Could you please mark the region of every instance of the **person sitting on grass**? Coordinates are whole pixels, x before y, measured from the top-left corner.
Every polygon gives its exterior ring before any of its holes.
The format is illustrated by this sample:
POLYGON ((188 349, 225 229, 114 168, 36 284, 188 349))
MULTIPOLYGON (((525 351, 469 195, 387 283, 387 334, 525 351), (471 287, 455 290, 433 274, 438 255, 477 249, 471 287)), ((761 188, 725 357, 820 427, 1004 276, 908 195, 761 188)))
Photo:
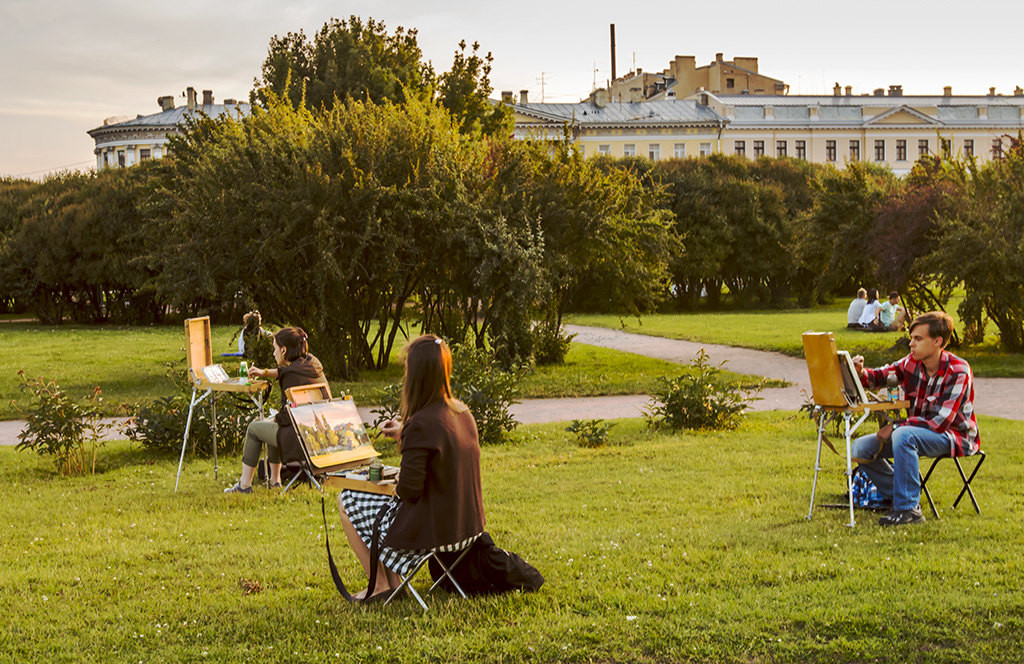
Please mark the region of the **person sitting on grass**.
POLYGON ((894 526, 924 522, 919 503, 921 490, 918 457, 969 456, 979 451, 979 432, 973 405, 974 396, 973 375, 968 362, 945 350, 953 331, 953 319, 945 312, 930 312, 917 317, 910 325, 910 354, 897 362, 877 369, 864 369, 862 355, 852 359, 864 385, 873 388, 886 385, 888 375, 893 372, 911 404, 905 421, 885 426, 878 433, 860 437, 853 441, 851 454, 886 499, 892 500, 892 511, 879 520, 881 526, 894 526))
POLYGON ((892 291, 889 295, 889 299, 881 304, 878 309, 876 316, 876 320, 872 323, 872 330, 877 331, 898 331, 902 329, 904 325, 906 317, 906 310, 899 304, 900 298, 898 291, 892 291))
POLYGON ((880 306, 877 298, 878 294, 877 289, 873 288, 867 291, 867 301, 858 320, 859 325, 862 330, 870 330, 877 317, 877 313, 880 306))
POLYGON ((264 445, 266 445, 270 487, 281 487, 282 447, 282 437, 295 435, 288 415, 285 392, 289 388, 326 381, 321 362, 308 351, 308 341, 306 333, 297 326, 280 329, 273 337, 274 358, 278 364, 277 368, 265 369, 254 367, 249 368, 249 378, 277 378, 281 392, 281 409, 271 418, 255 420, 248 425, 243 448, 241 477, 233 486, 225 489, 225 493, 240 493, 247 494, 252 492, 252 482, 264 445))
POLYGON ((342 491, 338 500, 340 516, 349 543, 368 577, 371 573, 371 564, 376 564, 375 583, 369 597, 362 591, 353 597, 368 600, 386 599, 425 553, 460 550, 484 530, 479 443, 476 422, 468 408, 452 396, 450 381, 452 364, 451 353, 443 340, 432 335, 424 335, 410 342, 404 350, 405 367, 400 410, 401 424, 391 419, 381 426, 384 434, 397 440, 401 458, 397 487, 397 498, 352 490, 342 491), (379 527, 379 561, 370 561, 374 519, 382 510, 386 510, 379 527))
POLYGON ((848 318, 848 328, 860 328, 859 320, 867 303, 867 291, 863 288, 859 288, 855 297, 849 305, 847 314, 848 318))

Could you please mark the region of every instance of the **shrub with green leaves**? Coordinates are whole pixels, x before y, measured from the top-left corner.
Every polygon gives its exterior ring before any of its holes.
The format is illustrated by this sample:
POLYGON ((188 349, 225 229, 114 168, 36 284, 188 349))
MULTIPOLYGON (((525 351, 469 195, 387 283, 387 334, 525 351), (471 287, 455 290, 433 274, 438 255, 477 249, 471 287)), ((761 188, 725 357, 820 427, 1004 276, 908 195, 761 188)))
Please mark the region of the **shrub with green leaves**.
MULTIPOLYGON (((452 347, 453 361, 451 384, 453 395, 468 406, 476 421, 480 444, 497 444, 502 442, 505 433, 513 430, 518 424, 509 411, 509 407, 516 402, 519 384, 528 370, 529 366, 520 366, 512 370, 502 369, 499 362, 492 353, 469 344, 457 344, 452 347)), ((392 384, 381 390, 380 407, 374 411, 378 415, 372 425, 379 426, 383 421, 399 416, 402 384, 392 384)))
POLYGON ((572 342, 576 335, 566 333, 563 326, 552 320, 539 322, 533 329, 534 339, 534 361, 539 366, 563 364, 572 342))
POLYGON ((18 436, 17 450, 29 450, 52 457, 58 472, 67 476, 94 474, 97 451, 102 444, 101 437, 112 425, 102 422, 102 399, 100 387, 95 387, 92 393, 79 401, 72 399, 53 381, 40 377, 26 378, 24 370, 18 370, 22 383, 21 388, 31 393, 34 403, 30 410, 23 412, 27 426, 18 436))
MULTIPOLYGON (((134 415, 132 423, 124 430, 128 438, 150 449, 168 452, 180 452, 193 388, 185 382, 178 371, 169 371, 176 388, 176 393, 139 406, 134 415)), ((217 398, 216 414, 218 453, 231 454, 241 451, 247 426, 257 415, 255 406, 246 396, 230 393, 221 393, 217 398)), ((192 452, 201 456, 211 455, 213 434, 210 396, 194 408, 189 436, 192 452)))
POLYGON ((578 446, 592 448, 599 447, 606 444, 610 429, 615 426, 615 423, 609 423, 602 419, 577 420, 572 421, 570 425, 565 431, 576 434, 578 446))
POLYGON ((710 430, 734 429, 740 424, 743 412, 755 398, 761 387, 745 388, 728 383, 721 376, 721 364, 717 367, 710 364, 708 355, 702 347, 691 364, 695 371, 675 377, 662 377, 660 388, 653 393, 653 400, 647 407, 646 417, 649 428, 674 430, 683 429, 710 430))

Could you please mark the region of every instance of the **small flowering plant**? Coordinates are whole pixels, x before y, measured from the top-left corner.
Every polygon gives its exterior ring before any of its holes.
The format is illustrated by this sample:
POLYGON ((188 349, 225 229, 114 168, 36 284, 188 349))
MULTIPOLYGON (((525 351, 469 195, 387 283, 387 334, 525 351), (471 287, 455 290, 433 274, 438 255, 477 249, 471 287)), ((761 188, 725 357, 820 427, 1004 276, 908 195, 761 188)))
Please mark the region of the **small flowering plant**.
POLYGON ((71 398, 53 381, 41 377, 31 378, 26 376, 24 370, 19 370, 18 374, 22 382, 20 387, 31 394, 34 402, 30 408, 21 412, 26 421, 26 427, 18 436, 17 450, 33 450, 39 454, 51 456, 59 473, 68 476, 94 474, 97 451, 102 444, 103 435, 112 425, 102 421, 102 391, 97 385, 91 394, 78 401, 71 398))

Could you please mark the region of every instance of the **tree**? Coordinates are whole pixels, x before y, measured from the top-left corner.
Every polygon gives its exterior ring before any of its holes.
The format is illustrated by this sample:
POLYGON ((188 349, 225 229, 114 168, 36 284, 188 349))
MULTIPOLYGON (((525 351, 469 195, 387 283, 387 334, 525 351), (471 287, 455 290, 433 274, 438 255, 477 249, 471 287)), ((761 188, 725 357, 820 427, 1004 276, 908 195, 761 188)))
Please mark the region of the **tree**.
POLYGON ((943 210, 936 229, 937 240, 932 257, 945 285, 949 287, 962 283, 967 293, 959 312, 971 323, 978 324, 981 310, 986 313, 999 330, 1001 346, 1009 352, 1024 352, 1024 143, 1018 141, 1001 160, 993 160, 979 167, 971 167, 962 204, 943 210))
POLYGON ((815 277, 806 283, 798 284, 798 300, 805 306, 818 302, 844 288, 854 287, 877 273, 877 260, 866 248, 875 219, 895 184, 895 179, 891 172, 881 167, 863 162, 853 162, 842 170, 826 167, 819 171, 812 182, 813 206, 798 220, 793 251, 804 273, 815 277))
POLYGON ((438 101, 459 123, 461 132, 480 131, 487 135, 512 132, 511 113, 507 105, 493 103, 488 99, 493 90, 489 79, 493 58, 489 51, 483 58, 478 53, 480 46, 478 42, 473 42, 470 54, 466 55, 466 41, 462 40, 454 54, 452 69, 439 76, 437 96, 438 101))
POLYGON ((320 114, 271 98, 266 111, 256 108, 248 119, 200 119, 172 144, 175 157, 160 192, 169 202, 163 217, 163 237, 175 239, 159 252, 162 291, 182 306, 238 296, 253 300, 267 316, 303 326, 310 334, 314 348, 331 372, 349 377, 363 367, 384 367, 402 325, 407 303, 436 266, 450 264, 456 269, 473 263, 455 261, 447 251, 454 232, 485 221, 479 200, 484 144, 456 132, 449 114, 430 103, 412 98, 402 106, 348 101, 320 114))
POLYGON ((545 248, 544 277, 549 293, 544 317, 556 331, 561 327, 562 317, 570 307, 637 315, 652 310, 663 298, 668 284, 668 262, 675 244, 669 231, 671 217, 663 207, 664 190, 650 177, 647 165, 596 159, 586 159, 566 142, 555 145, 542 161, 532 181, 529 204, 541 221, 545 248))
POLYGON ((386 100, 401 103, 413 96, 428 94, 433 84, 434 74, 429 64, 422 62, 422 53, 417 42, 417 30, 398 27, 393 34, 389 34, 384 23, 370 18, 365 22, 354 14, 347 20, 332 19, 323 25, 310 44, 302 31, 271 39, 267 57, 250 98, 255 103, 267 104, 270 93, 289 100, 296 107, 303 105, 309 109, 333 109, 336 103, 349 100, 381 102, 386 100))
POLYGON ((902 303, 911 319, 916 313, 944 309, 952 290, 939 275, 939 262, 934 259, 938 220, 955 213, 961 202, 968 171, 963 163, 926 155, 917 162, 908 176, 893 186, 880 206, 864 244, 866 250, 876 259, 874 282, 900 292, 902 303))

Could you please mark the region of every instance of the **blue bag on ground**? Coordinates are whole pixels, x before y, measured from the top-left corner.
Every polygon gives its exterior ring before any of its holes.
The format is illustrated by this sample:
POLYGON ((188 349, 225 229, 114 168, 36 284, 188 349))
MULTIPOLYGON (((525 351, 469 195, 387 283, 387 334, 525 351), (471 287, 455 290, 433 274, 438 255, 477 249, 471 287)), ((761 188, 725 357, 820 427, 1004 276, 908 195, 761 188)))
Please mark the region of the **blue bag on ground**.
POLYGON ((858 467, 854 471, 852 478, 852 493, 854 506, 869 509, 880 509, 888 507, 889 505, 876 486, 870 479, 862 468, 858 467))

